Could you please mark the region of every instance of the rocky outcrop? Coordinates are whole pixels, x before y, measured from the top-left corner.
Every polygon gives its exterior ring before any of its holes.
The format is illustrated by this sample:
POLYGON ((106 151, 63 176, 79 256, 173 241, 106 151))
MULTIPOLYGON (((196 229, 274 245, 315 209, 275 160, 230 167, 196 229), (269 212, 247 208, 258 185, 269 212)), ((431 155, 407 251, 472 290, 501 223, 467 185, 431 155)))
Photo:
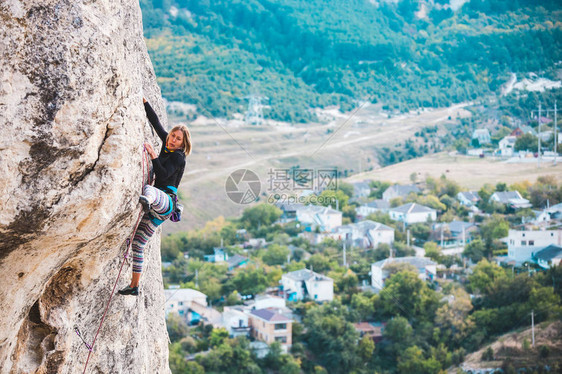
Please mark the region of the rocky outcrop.
MULTIPOLYGON (((119 0, 1 0, 0 8, 0 327, 0 373, 77 373, 83 370, 89 352, 73 329, 77 325, 88 343, 92 342, 117 275, 126 237, 130 236, 139 213, 138 197, 143 181, 142 142, 148 139, 154 141, 142 105, 142 94, 150 99, 158 113, 163 113, 160 95, 143 39, 140 9, 137 1, 119 0)), ((139 297, 116 295, 112 301, 89 361, 88 373, 168 373, 168 355, 158 240, 156 235, 145 256, 146 267, 139 297)), ((118 287, 125 286, 130 278, 130 265, 125 265, 118 287)))

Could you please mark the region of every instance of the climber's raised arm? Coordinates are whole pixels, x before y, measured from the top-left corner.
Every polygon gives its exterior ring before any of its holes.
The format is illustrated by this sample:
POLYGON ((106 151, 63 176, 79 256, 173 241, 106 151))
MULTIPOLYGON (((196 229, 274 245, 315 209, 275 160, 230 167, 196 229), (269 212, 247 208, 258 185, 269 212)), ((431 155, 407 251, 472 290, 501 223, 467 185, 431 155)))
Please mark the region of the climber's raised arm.
POLYGON ((165 130, 161 124, 157 115, 147 100, 143 98, 143 101, 145 109, 146 114, 153 128, 154 128, 161 140, 165 143, 167 138, 168 134, 165 130))

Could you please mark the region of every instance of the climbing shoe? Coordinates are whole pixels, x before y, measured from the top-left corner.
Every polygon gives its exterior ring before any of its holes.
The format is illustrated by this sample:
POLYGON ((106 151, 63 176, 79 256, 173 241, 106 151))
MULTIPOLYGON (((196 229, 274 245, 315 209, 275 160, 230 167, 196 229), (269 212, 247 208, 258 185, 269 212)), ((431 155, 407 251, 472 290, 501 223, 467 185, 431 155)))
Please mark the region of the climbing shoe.
POLYGON ((132 295, 137 296, 139 292, 138 291, 138 286, 136 287, 132 287, 128 286, 123 289, 118 291, 119 294, 124 295, 132 295))
POLYGON ((145 212, 149 212, 151 204, 150 204, 148 199, 146 196, 142 195, 139 198, 139 202, 140 202, 145 212))

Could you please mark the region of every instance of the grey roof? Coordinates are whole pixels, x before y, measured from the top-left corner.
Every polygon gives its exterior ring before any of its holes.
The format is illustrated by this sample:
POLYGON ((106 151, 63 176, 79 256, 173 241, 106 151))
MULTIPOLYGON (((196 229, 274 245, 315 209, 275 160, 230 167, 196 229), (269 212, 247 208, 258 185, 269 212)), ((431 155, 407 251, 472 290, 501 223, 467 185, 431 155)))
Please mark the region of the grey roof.
POLYGON ((466 232, 469 228, 475 227, 477 226, 473 223, 469 222, 457 221, 453 221, 448 224, 448 226, 450 231, 453 232, 457 232, 462 233, 463 229, 463 227, 466 232))
POLYGON ((548 262, 555 258, 562 258, 562 247, 553 244, 546 247, 535 254, 535 258, 548 262))
POLYGON ((239 265, 243 262, 248 260, 248 258, 240 255, 238 254, 233 255, 235 256, 230 257, 227 261, 229 267, 235 267, 239 265))
POLYGON ((473 191, 462 191, 464 192, 459 192, 466 200, 473 201, 473 202, 476 201, 480 200, 480 198, 477 192, 473 191))
POLYGON ((271 309, 259 309, 257 310, 253 310, 252 309, 251 314, 264 320, 270 322, 292 322, 292 320, 288 317, 282 314, 278 313, 271 309))
POLYGON ((437 265, 437 263, 426 257, 406 256, 408 257, 403 257, 389 258, 376 262, 373 265, 377 267, 382 268, 387 265, 393 263, 408 263, 414 266, 419 269, 422 269, 430 265, 437 265))
POLYGON ((390 208, 390 203, 387 201, 380 199, 378 199, 365 204, 367 207, 381 209, 386 209, 390 208))
POLYGON ((354 226, 354 225, 360 230, 389 230, 394 231, 394 229, 388 226, 381 223, 369 220, 364 220, 366 221, 361 221, 351 225, 349 226, 354 226))
POLYGON ((410 194, 411 192, 418 193, 422 191, 416 186, 414 185, 400 185, 396 184, 388 188, 385 192, 390 191, 394 191, 397 195, 402 196, 406 196, 410 194))
POLYGON ((409 213, 427 213, 435 211, 434 209, 415 203, 409 203, 402 205, 402 206, 391 209, 391 211, 410 214, 409 213))
POLYGON ((509 203, 511 199, 516 199, 518 200, 522 198, 518 191, 502 191, 500 192, 496 192, 491 196, 495 195, 500 203, 509 203))
POLYGON ((333 281, 332 279, 328 277, 314 272, 308 269, 300 269, 283 275, 287 277, 297 281, 305 281, 310 279, 313 278, 318 281, 326 281, 328 280, 333 281))
POLYGON ((364 181, 362 182, 356 182, 352 183, 353 186, 360 189, 370 189, 370 186, 369 182, 364 181))

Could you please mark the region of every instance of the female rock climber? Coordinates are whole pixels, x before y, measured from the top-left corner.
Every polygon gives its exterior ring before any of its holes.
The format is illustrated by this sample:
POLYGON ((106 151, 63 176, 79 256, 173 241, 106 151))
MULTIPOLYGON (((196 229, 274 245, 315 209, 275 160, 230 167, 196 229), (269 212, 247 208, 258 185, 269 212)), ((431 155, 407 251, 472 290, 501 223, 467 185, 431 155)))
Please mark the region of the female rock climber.
POLYGON ((192 146, 190 132, 185 125, 176 126, 168 133, 164 130, 156 114, 148 102, 143 97, 143 102, 148 119, 163 143, 158 157, 151 144, 145 143, 145 148, 152 161, 155 178, 154 187, 150 185, 144 185, 142 194, 139 199, 145 211, 144 215, 135 234, 132 245, 133 257, 132 279, 130 285, 117 292, 123 295, 138 295, 138 289, 143 263, 143 251, 148 241, 155 231, 157 227, 170 217, 173 212, 175 197, 177 193, 177 189, 183 175, 186 156, 190 154, 192 146))

